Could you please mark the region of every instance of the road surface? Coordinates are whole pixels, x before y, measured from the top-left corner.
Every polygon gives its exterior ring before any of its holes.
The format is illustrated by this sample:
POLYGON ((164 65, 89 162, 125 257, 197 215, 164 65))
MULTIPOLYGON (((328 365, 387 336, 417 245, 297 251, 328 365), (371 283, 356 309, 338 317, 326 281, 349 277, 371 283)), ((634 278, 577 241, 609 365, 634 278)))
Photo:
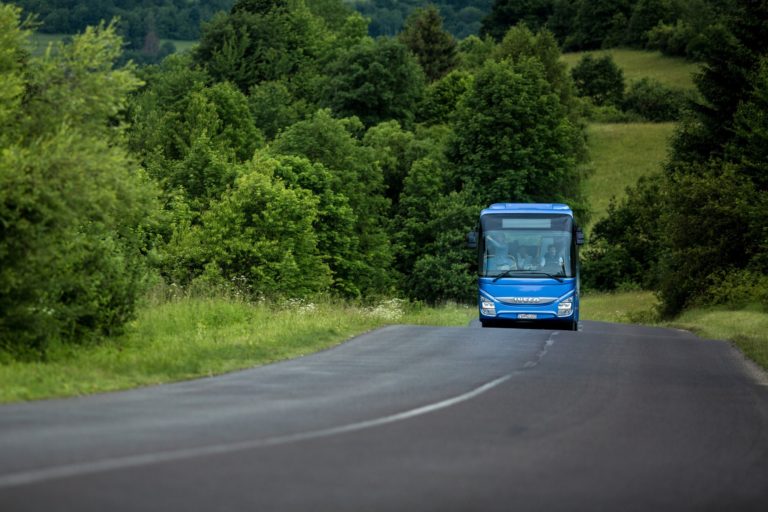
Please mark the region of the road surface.
POLYGON ((379 511, 768 510, 768 381, 725 342, 701 340, 683 331, 585 321, 581 332, 394 326, 366 334, 331 350, 290 361, 218 377, 90 397, 0 406, 0 511, 293 511, 379 511))

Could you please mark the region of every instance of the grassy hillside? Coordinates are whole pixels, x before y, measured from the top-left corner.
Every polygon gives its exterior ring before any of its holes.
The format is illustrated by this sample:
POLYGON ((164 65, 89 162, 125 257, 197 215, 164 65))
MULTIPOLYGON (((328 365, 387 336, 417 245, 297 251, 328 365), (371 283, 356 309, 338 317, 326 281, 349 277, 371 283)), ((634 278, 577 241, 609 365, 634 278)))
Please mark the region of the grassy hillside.
POLYGON ((609 54, 613 57, 614 62, 623 70, 626 83, 628 84, 633 81, 646 77, 655 79, 669 86, 684 88, 694 88, 692 76, 698 69, 699 65, 681 58, 664 56, 659 52, 653 52, 625 49, 610 49, 589 52, 579 52, 563 54, 562 60, 570 67, 574 67, 586 53, 590 53, 597 57, 609 54))
POLYGON ((588 143, 594 169, 586 184, 586 189, 593 211, 592 224, 605 215, 608 205, 612 197, 621 197, 627 186, 634 184, 639 177, 659 169, 666 157, 668 144, 675 127, 675 123, 611 123, 607 124, 591 124, 588 128, 588 143))

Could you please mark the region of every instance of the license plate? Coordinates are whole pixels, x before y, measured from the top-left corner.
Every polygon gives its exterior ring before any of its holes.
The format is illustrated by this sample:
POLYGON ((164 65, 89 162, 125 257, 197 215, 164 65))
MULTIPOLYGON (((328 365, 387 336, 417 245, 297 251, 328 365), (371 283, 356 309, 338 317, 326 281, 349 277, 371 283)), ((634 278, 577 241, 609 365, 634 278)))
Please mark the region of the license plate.
POLYGON ((538 315, 534 314, 518 314, 517 318, 520 319, 536 319, 538 315))

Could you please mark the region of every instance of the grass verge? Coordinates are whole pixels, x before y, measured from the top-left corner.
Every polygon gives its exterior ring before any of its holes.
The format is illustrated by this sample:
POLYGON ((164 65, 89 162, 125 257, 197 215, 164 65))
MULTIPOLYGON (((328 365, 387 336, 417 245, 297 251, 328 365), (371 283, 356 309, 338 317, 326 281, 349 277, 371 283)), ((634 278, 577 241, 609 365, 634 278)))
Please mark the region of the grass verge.
POLYGON ((756 308, 747 308, 735 310, 722 308, 714 309, 697 309, 686 311, 669 325, 676 327, 690 330, 705 338, 728 340, 734 343, 745 355, 763 368, 768 370, 768 313, 756 308))
POLYGON ((757 307, 747 307, 738 309, 716 308, 688 310, 672 321, 660 322, 656 312, 657 301, 652 292, 641 291, 622 293, 603 293, 585 294, 581 300, 581 318, 587 320, 654 325, 678 328, 689 330, 704 338, 724 340, 734 343, 745 355, 764 369, 768 371, 768 313, 757 307))
POLYGON ((588 320, 610 322, 652 324, 657 321, 656 306, 658 301, 652 292, 642 291, 634 291, 632 292, 600 293, 585 293, 580 299, 580 320, 588 320))
POLYGON ((124 335, 95 346, 62 347, 52 352, 48 362, 12 362, 0 366, 0 402, 7 402, 79 395, 118 390, 214 375, 295 357, 331 347, 363 332, 389 324, 404 323, 427 325, 465 325, 476 316, 475 308, 451 305, 431 308, 394 301, 384 302, 374 307, 357 307, 342 303, 314 303, 293 301, 278 305, 254 305, 227 299, 200 299, 187 298, 151 305, 141 310, 124 335))

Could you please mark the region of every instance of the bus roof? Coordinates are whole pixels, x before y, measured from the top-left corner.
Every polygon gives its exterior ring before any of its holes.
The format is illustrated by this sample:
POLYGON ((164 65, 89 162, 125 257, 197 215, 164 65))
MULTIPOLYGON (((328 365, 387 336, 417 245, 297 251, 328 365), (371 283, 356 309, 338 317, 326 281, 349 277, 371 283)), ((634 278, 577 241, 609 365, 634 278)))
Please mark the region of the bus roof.
POLYGON ((568 205, 559 203, 496 203, 489 206, 489 207, 481 211, 481 216, 486 214, 503 213, 561 213, 573 216, 573 212, 568 205))

